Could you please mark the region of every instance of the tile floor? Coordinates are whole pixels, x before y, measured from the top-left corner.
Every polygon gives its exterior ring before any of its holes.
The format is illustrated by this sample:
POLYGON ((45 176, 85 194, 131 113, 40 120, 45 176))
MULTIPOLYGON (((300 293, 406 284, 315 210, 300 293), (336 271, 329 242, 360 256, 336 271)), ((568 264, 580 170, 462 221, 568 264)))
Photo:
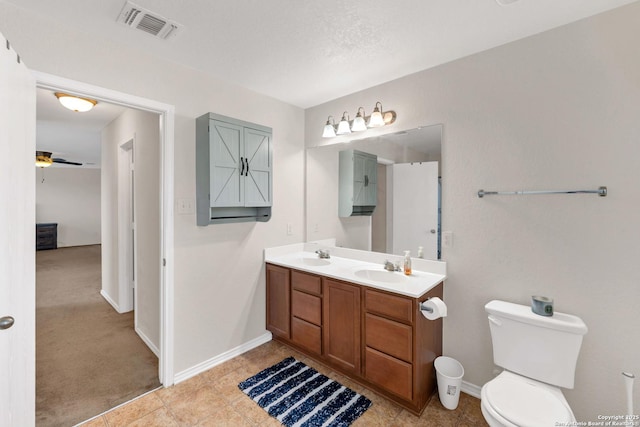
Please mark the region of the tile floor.
POLYGON ((455 411, 446 410, 440 403, 437 395, 433 397, 421 417, 413 415, 386 399, 292 349, 274 341, 269 342, 188 380, 171 387, 157 390, 83 424, 82 427, 160 426, 227 426, 231 427, 252 426, 281 426, 279 422, 273 418, 238 389, 237 384, 243 380, 289 356, 294 357, 348 387, 368 397, 374 403, 353 425, 354 427, 389 426, 435 426, 440 427, 487 426, 481 413, 479 400, 466 394, 461 394, 459 406, 455 411))

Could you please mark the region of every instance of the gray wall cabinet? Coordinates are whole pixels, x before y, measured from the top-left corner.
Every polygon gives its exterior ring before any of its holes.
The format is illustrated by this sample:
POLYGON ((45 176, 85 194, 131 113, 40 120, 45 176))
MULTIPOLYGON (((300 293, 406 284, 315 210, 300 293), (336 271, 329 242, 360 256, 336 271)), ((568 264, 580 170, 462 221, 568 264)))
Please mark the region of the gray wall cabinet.
POLYGON ((373 212, 377 204, 377 156, 372 154, 355 150, 344 150, 339 153, 339 217, 360 216, 370 216, 373 212))
POLYGON ((197 202, 197 224, 202 226, 214 223, 222 223, 246 221, 268 221, 271 215, 272 195, 272 129, 267 127, 211 113, 196 118, 196 180, 197 202))

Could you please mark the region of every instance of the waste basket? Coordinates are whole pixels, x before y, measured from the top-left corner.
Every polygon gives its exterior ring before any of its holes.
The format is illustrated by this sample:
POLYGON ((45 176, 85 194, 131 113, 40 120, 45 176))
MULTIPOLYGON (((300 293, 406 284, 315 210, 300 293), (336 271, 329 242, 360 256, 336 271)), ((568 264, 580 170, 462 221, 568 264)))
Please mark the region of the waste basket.
POLYGON ((456 409, 459 403, 460 389, 464 372, 463 366, 456 360, 450 357, 444 356, 437 357, 434 362, 437 378, 437 384, 440 401, 445 408, 452 410, 456 409))

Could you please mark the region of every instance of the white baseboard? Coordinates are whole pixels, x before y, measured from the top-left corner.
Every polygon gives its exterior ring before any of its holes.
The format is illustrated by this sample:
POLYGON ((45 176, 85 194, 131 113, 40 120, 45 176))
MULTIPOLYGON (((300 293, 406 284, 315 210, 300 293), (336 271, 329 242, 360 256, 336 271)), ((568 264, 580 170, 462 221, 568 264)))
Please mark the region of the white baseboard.
POLYGON ((174 377, 174 383, 176 384, 186 380, 229 360, 252 349, 272 340, 272 336, 271 332, 266 332, 266 333, 250 341, 194 366, 178 373, 174 377))
POLYGON ((154 343, 138 328, 135 328, 135 331, 138 335, 152 352, 159 358, 160 351, 154 343))
POLYGON ((121 313, 119 308, 118 304, 114 302, 106 292, 105 292, 103 288, 100 292, 101 296, 117 311, 115 312, 121 313))
POLYGON ((462 381, 462 385, 461 386, 460 391, 470 395, 479 399, 480 399, 481 395, 481 387, 471 383, 464 381, 462 381))

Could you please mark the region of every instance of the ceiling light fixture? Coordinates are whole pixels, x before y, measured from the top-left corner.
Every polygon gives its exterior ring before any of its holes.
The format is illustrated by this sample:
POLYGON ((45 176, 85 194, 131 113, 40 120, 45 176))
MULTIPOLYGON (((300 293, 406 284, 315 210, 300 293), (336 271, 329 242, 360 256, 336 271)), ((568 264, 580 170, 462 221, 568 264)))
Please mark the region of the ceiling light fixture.
POLYGON ((97 101, 92 99, 79 97, 60 92, 56 92, 55 95, 63 106, 73 111, 78 112, 86 112, 92 109, 97 103, 97 101))
POLYGON ((39 151, 36 151, 36 158, 35 163, 36 167, 38 167, 42 168, 51 166, 53 162, 53 160, 51 157, 51 153, 39 151))
POLYGON ((349 121, 349 116, 347 111, 344 112, 341 120, 338 125, 335 124, 333 116, 329 116, 325 124, 322 136, 324 138, 331 138, 340 135, 350 134, 352 132, 361 132, 367 130, 367 128, 380 127, 394 123, 397 117, 395 111, 383 111, 381 102, 376 102, 373 112, 370 117, 365 115, 365 111, 363 107, 359 107, 357 111, 356 116, 353 121, 349 121))

